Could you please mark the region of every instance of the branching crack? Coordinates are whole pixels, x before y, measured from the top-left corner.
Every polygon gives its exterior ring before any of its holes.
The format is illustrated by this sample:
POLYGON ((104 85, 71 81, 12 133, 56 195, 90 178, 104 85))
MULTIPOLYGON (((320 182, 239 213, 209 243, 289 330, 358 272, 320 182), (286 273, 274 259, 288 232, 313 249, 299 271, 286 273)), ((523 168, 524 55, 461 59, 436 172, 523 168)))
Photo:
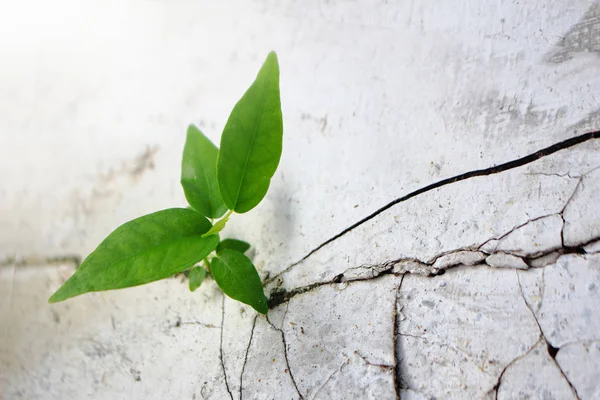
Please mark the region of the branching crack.
POLYGON ((245 352, 244 359, 240 376, 239 398, 242 400, 243 396, 243 376, 244 374, 249 352, 252 342, 258 316, 256 314, 253 320, 251 332, 247 347, 245 352))
MULTIPOLYGON (((378 279, 390 274, 395 275, 403 275, 416 272, 406 271, 394 272, 394 266, 403 262, 414 262, 429 268, 429 274, 425 276, 432 278, 444 274, 446 269, 460 266, 461 264, 450 265, 444 269, 437 270, 433 267, 434 263, 440 256, 433 258, 433 261, 425 262, 412 258, 399 259, 381 264, 378 268, 379 274, 356 278, 349 279, 345 279, 344 273, 338 275, 333 279, 329 281, 315 283, 287 291, 286 290, 274 289, 271 293, 268 303, 270 309, 286 302, 297 295, 309 292, 323 286, 335 284, 341 282, 348 284, 356 282, 367 281, 378 279)), ((558 254, 557 258, 544 263, 541 267, 554 264, 559 257, 568 254, 587 254, 584 247, 596 241, 600 240, 600 237, 595 237, 577 246, 566 246, 557 249, 553 248, 535 255, 535 257, 529 257, 521 256, 508 252, 501 252, 499 253, 509 254, 522 259, 528 266, 532 266, 533 262, 549 255, 558 254)), ((466 251, 464 247, 456 250, 443 253, 446 255, 466 251)), ((485 266, 488 264, 483 263, 479 263, 472 266, 485 266)), ((487 253, 481 252, 490 255, 496 253, 487 253)))
POLYGON ((297 392, 300 399, 304 398, 300 391, 298 387, 291 368, 288 357, 287 350, 287 344, 285 336, 283 329, 278 328, 271 322, 267 315, 266 319, 270 326, 281 334, 282 341, 284 349, 284 357, 286 364, 288 373, 290 377, 295 389, 297 392))
POLYGON ((227 374, 224 362, 223 353, 223 333, 224 329, 225 307, 225 296, 223 293, 222 300, 222 318, 221 322, 220 341, 220 352, 219 357, 222 370, 227 391, 231 399, 233 400, 233 396, 228 383, 227 374))
POLYGON ((448 178, 439 181, 416 190, 392 201, 323 242, 305 255, 299 260, 293 263, 284 270, 266 281, 265 284, 271 283, 295 266, 308 258, 322 248, 385 211, 400 203, 419 195, 438 188, 451 184, 476 177, 492 175, 503 172, 523 166, 555 153, 575 146, 590 140, 600 139, 600 131, 593 131, 567 139, 563 141, 559 142, 521 158, 483 169, 471 171, 448 178))
MULTIPOLYGON (((526 306, 530 312, 536 323, 538 327, 541 337, 544 341, 548 350, 548 353, 553 361, 553 362, 563 377, 570 387, 576 399, 580 400, 580 397, 575 387, 568 378, 563 370, 559 364, 556 360, 556 355, 560 349, 555 347, 550 343, 546 337, 539 321, 536 314, 533 310, 529 303, 526 299, 520 279, 517 271, 515 271, 521 295, 526 306)), ((498 382, 500 382, 500 378, 498 382)))

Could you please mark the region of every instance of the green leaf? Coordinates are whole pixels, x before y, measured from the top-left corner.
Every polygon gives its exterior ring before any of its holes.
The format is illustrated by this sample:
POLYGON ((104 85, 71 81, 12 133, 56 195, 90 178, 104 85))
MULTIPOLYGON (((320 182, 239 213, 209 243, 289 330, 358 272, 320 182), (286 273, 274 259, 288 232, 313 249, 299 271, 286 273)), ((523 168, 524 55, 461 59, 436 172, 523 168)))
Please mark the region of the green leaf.
POLYGON ((187 137, 184 149, 182 161, 181 183, 187 200, 192 207, 203 215, 209 218, 219 218, 227 211, 227 207, 223 201, 218 186, 217 179, 216 166, 218 151, 217 147, 194 125, 189 125, 187 132, 187 137))
POLYGON ((189 272, 189 288, 191 292, 195 291, 201 285, 205 278, 207 273, 205 269, 202 267, 194 267, 196 268, 192 268, 189 272))
POLYGON ((218 244, 218 235, 204 238, 200 236, 211 228, 210 222, 194 210, 175 208, 161 211, 138 218, 124 224, 111 233, 83 262, 75 273, 48 301, 53 303, 88 292, 116 289, 139 285, 171 276, 187 269, 206 257, 218 244))
POLYGON ((234 299, 251 306, 257 311, 263 314, 268 312, 267 300, 264 294, 262 284, 259 276, 252 262, 243 254, 234 250, 228 249, 224 249, 215 257, 211 260, 211 273, 216 282, 226 295, 234 299))
POLYGON ((255 207, 264 197, 279 163, 282 147, 283 126, 280 99, 279 82, 279 68, 276 54, 271 51, 252 85, 234 107, 228 119, 221 138, 221 147, 218 158, 217 167, 218 184, 223 199, 228 208, 239 213, 244 213, 255 207))
POLYGON ((228 249, 235 250, 241 253, 244 253, 251 247, 249 243, 240 240, 234 239, 225 239, 219 243, 216 250, 218 255, 222 250, 228 249))
POLYGON ((217 234, 224 229, 233 211, 234 210, 230 210, 223 218, 215 223, 214 224, 209 231, 203 234, 202 237, 206 237, 208 236, 217 234))

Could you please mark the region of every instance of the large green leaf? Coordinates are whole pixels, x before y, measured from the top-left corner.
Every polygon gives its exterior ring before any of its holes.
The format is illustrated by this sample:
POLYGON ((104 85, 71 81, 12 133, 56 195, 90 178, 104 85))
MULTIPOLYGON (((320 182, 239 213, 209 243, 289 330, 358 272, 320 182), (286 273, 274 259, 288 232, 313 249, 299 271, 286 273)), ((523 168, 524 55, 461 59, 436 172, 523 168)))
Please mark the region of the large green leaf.
POLYGON ((218 158, 217 169, 218 183, 222 197, 228 208, 239 213, 247 212, 256 206, 266 194, 272 177, 276 170, 281 156, 283 128, 279 86, 279 68, 276 54, 271 51, 252 85, 234 107, 228 119, 221 138, 221 146, 218 158))
POLYGON ((217 147, 194 125, 189 125, 187 132, 187 137, 184 149, 182 161, 181 183, 188 203, 196 210, 208 218, 219 218, 228 210, 222 199, 217 182, 216 166, 218 151, 217 147))
POLYGON ((257 311, 263 314, 268 312, 267 300, 264 294, 262 284, 259 276, 252 262, 243 254, 234 250, 224 249, 217 256, 212 259, 210 269, 213 277, 218 285, 226 295, 234 299, 251 306, 257 311))
POLYGON ((139 285, 171 276, 189 268, 207 256, 218 244, 218 236, 200 237, 212 227, 208 220, 193 210, 173 208, 161 211, 138 218, 124 224, 111 233, 83 262, 73 276, 48 300, 53 303, 88 292, 122 288, 139 285))

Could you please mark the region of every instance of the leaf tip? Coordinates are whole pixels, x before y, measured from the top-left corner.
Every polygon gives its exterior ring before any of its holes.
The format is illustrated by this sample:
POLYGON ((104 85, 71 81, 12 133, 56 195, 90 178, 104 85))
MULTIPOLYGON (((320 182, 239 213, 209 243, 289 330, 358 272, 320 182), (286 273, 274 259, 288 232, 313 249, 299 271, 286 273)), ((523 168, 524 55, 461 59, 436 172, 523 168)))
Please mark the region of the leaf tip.
POLYGON ((64 300, 67 298, 62 298, 64 297, 60 295, 60 289, 59 289, 48 299, 48 303, 51 304, 53 304, 64 300))

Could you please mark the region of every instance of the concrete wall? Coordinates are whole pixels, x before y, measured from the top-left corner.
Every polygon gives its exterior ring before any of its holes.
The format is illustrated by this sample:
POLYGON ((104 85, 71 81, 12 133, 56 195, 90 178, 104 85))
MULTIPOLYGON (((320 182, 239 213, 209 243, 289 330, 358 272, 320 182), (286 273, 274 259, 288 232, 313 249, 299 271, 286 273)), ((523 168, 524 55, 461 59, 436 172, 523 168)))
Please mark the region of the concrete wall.
POLYGON ((3 5, 0 20, 0 398, 97 399, 306 398, 598 398, 600 365, 600 202, 600 137, 586 134, 600 129, 600 1, 313 1, 118 1, 30 0, 3 5), (253 243, 253 257, 274 304, 267 319, 222 295, 211 280, 193 294, 179 278, 120 291, 92 294, 51 306, 45 302, 89 252, 117 225, 151 211, 186 204, 178 179, 186 125, 195 122, 216 142, 230 112, 271 48, 279 52, 285 130, 283 158, 265 201, 252 213, 233 217, 224 233, 253 243), (456 176, 461 177, 416 193, 429 185, 456 176), (521 163, 502 164, 531 155, 521 163), (537 152, 552 145, 555 152, 537 152))

